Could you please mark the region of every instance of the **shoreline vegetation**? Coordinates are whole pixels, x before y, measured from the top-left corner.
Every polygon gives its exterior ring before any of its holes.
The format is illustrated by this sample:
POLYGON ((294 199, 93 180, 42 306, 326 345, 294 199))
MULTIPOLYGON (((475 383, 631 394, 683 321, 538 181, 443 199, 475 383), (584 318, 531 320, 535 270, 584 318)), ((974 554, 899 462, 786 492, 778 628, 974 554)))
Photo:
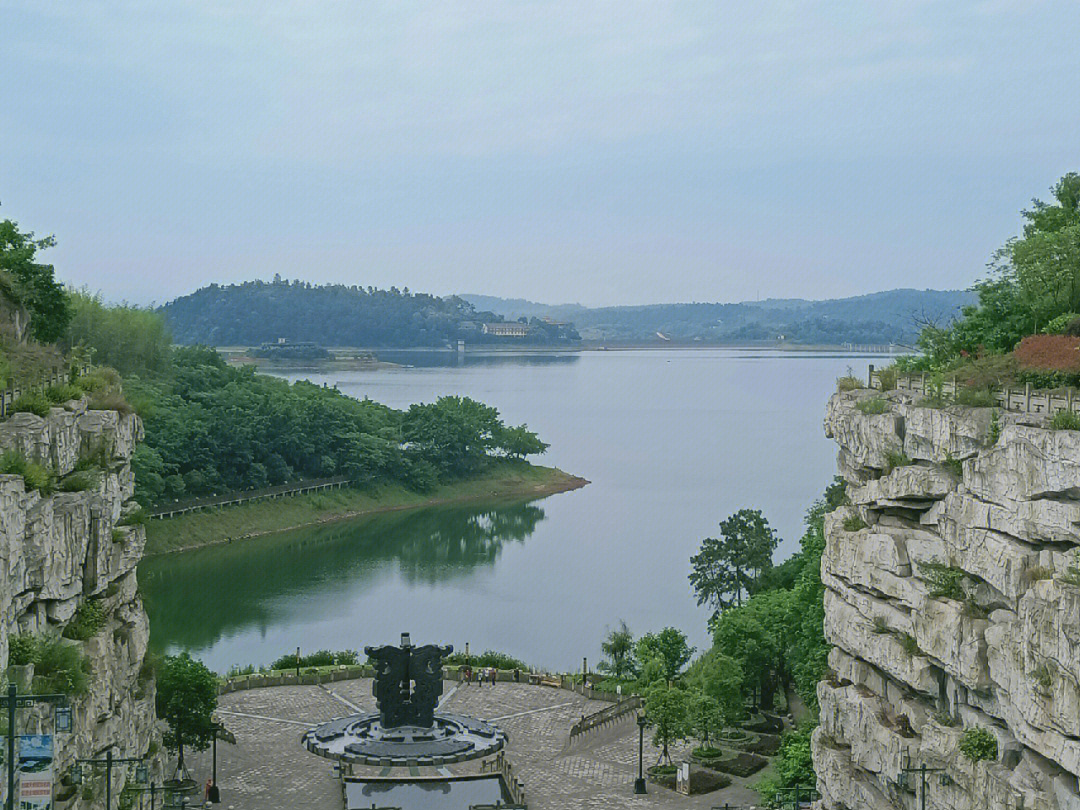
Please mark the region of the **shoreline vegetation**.
POLYGON ((427 493, 416 492, 398 483, 388 483, 362 488, 350 488, 230 506, 150 521, 147 526, 145 557, 188 551, 207 546, 255 538, 294 529, 351 519, 379 513, 481 501, 528 501, 585 487, 590 481, 558 469, 503 458, 479 475, 441 485, 427 493))

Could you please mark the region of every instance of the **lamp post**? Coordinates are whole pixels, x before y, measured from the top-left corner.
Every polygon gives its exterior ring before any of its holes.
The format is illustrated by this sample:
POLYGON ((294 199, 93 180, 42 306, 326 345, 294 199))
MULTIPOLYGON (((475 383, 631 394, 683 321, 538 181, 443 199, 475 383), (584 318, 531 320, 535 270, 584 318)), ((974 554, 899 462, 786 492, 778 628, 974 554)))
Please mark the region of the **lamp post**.
POLYGON ((0 698, 0 706, 7 708, 8 734, 8 794, 5 806, 7 810, 14 810, 15 770, 17 766, 16 751, 16 708, 29 708, 38 703, 49 703, 57 706, 55 723, 57 731, 70 733, 72 719, 68 696, 62 694, 20 695, 16 684, 12 681, 8 686, 6 697, 0 698))
POLYGON ((80 784, 82 780, 82 763, 95 767, 101 765, 105 766, 105 810, 111 810, 111 772, 114 764, 139 763, 136 772, 136 784, 146 784, 148 780, 148 768, 143 758, 128 758, 114 757, 110 748, 104 758, 94 759, 78 759, 72 769, 72 780, 74 784, 80 784))
POLYGON ((643 774, 643 742, 644 732, 647 721, 644 713, 639 713, 637 719, 639 730, 639 776, 635 779, 634 788, 634 794, 647 794, 646 783, 643 774))

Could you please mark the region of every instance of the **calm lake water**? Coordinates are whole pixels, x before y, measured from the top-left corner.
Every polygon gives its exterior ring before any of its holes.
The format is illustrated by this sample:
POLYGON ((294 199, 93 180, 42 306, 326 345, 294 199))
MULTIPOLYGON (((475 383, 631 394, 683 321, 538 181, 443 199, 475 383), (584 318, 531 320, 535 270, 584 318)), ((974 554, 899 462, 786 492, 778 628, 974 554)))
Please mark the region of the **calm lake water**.
POLYGON ((383 515, 145 561, 139 571, 150 619, 152 644, 161 650, 187 649, 219 672, 236 663, 265 663, 291 650, 340 649, 394 641, 409 630, 414 640, 502 650, 537 665, 570 669, 598 659, 600 639, 621 618, 638 634, 675 624, 700 647, 707 644, 705 610, 697 606, 687 580, 689 558, 722 518, 742 507, 760 508, 782 537, 778 560, 797 550, 804 512, 835 474, 834 448, 822 433, 823 408, 837 378, 850 366, 862 377, 873 358, 834 353, 719 350, 597 351, 569 354, 491 356, 380 352, 381 358, 411 365, 396 370, 290 373, 399 408, 447 394, 465 395, 496 406, 509 424, 525 422, 552 446, 541 462, 590 479, 589 487, 525 504, 484 504, 383 515))

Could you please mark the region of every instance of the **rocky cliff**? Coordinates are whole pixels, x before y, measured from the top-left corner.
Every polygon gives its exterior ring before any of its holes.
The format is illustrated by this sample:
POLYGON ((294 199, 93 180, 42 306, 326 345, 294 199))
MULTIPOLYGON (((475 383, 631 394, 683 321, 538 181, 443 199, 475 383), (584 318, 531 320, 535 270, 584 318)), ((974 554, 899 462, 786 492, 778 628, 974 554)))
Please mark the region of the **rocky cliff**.
POLYGON ((922 775, 900 776, 904 768, 940 768, 926 776, 926 807, 944 810, 1080 810, 1080 565, 1080 431, 1050 430, 1045 415, 997 413, 990 409, 921 407, 905 392, 856 391, 836 394, 829 402, 824 429, 839 445, 839 471, 848 483, 849 504, 828 517, 822 568, 826 609, 825 630, 831 649, 828 676, 818 687, 821 724, 813 739, 813 753, 824 809, 870 810, 921 807, 922 775), (960 744, 986 735, 992 734, 998 751, 987 759, 963 755, 960 744))
MULTIPOLYGON (((133 479, 129 462, 142 430, 138 417, 111 411, 88 411, 84 402, 73 401, 63 408, 53 408, 47 419, 21 412, 0 424, 0 452, 41 464, 61 476, 61 490, 65 476, 84 469, 82 491, 59 491, 46 497, 28 488, 22 475, 0 474, 0 669, 7 671, 10 652, 28 639, 57 638, 81 611, 95 616, 88 639, 62 641, 80 650, 90 684, 87 693, 74 699, 74 732, 57 735, 56 779, 65 774, 77 758, 96 756, 111 746, 117 757, 138 757, 156 751, 153 678, 144 665, 148 635, 147 621, 137 587, 135 570, 146 538, 143 528, 124 519, 132 509, 133 479)), ((71 786, 57 788, 58 808, 80 808, 101 805, 101 777, 78 789, 71 786)), ((22 734, 52 731, 51 709, 20 709, 19 730, 22 734)), ((42 679, 31 665, 11 668, 14 679, 26 689, 42 679)), ((123 787, 126 768, 114 769, 113 791, 123 787)))

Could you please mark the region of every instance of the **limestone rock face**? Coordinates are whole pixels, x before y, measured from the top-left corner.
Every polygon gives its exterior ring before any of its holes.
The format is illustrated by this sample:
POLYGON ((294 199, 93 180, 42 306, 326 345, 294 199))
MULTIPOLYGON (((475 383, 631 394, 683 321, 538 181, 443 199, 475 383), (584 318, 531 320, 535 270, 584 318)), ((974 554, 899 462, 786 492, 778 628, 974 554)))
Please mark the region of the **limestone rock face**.
POLYGON ((833 395, 826 412, 825 430, 839 445, 838 468, 847 481, 850 504, 827 516, 822 564, 826 638, 832 645, 828 676, 818 687, 821 724, 813 736, 812 748, 824 810, 911 810, 922 803, 920 776, 900 777, 905 766, 944 769, 927 778, 926 807, 936 810, 1080 810, 1080 552, 1080 431, 1050 431, 1045 416, 996 414, 990 409, 920 407, 908 393, 855 391, 833 395), (990 732, 998 741, 998 758, 974 763, 960 753, 960 740, 975 726, 990 732), (856 404, 867 397, 884 397, 886 413, 866 414, 856 404))
MULTIPOLYGON (((82 605, 90 604, 104 615, 104 626, 87 641, 63 640, 81 651, 88 667, 91 685, 87 694, 73 698, 74 733, 57 736, 56 773, 63 774, 77 759, 95 756, 111 745, 117 756, 144 756, 156 741, 153 677, 144 671, 149 626, 137 589, 135 568, 143 553, 145 530, 139 525, 118 526, 122 514, 130 512, 134 483, 129 461, 143 430, 139 418, 110 411, 89 411, 83 402, 72 402, 65 408, 53 408, 47 419, 21 412, 0 424, 0 450, 16 452, 27 459, 52 468, 61 477, 79 468, 90 468, 99 481, 92 489, 43 496, 27 488, 21 475, 0 475, 0 669, 8 666, 11 637, 22 635, 60 635, 82 605)), ((19 721, 22 734, 52 730, 51 711, 44 708, 22 710, 19 721)), ((100 796, 85 802, 79 794, 62 804, 73 809, 100 805, 100 796)), ((114 792, 123 786, 124 768, 114 773, 114 792)))

